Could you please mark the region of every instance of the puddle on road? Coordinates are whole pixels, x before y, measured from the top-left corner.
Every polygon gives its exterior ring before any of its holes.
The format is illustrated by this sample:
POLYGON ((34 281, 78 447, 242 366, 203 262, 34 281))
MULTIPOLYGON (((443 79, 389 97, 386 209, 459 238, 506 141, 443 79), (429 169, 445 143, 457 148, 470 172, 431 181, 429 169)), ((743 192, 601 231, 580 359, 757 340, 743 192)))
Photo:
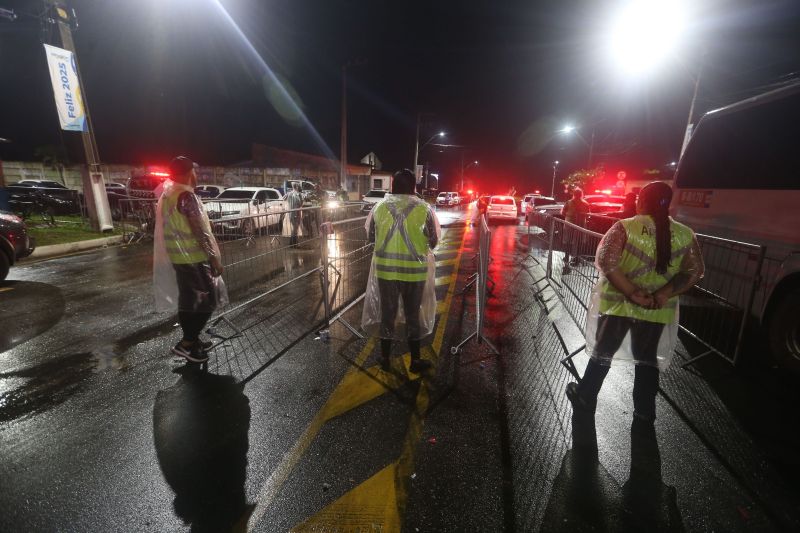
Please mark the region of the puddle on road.
POLYGON ((62 403, 80 390, 83 381, 92 375, 96 365, 91 351, 69 355, 22 370, 0 374, 0 422, 6 422, 44 411, 62 403), (7 390, 13 383, 23 383, 12 390, 7 390))

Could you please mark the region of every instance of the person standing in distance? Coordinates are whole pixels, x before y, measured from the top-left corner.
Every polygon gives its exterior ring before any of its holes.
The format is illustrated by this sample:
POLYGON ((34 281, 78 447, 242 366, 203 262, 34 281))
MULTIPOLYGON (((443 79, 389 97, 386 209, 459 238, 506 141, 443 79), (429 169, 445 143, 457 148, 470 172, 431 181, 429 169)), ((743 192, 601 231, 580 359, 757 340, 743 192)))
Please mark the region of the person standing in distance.
POLYGON ((289 222, 289 226, 290 246, 296 247, 298 243, 298 236, 301 232, 302 216, 302 211, 298 210, 302 208, 303 200, 301 193, 301 184, 298 182, 293 182, 291 191, 287 195, 286 199, 287 203, 287 207, 290 211, 287 215, 289 222))
POLYGON ((633 394, 634 423, 651 428, 656 417, 655 403, 660 371, 667 368, 675 351, 678 329, 678 296, 691 288, 704 274, 704 266, 699 245, 691 228, 672 220, 668 213, 673 190, 664 182, 652 182, 642 189, 638 199, 636 216, 616 222, 601 240, 596 253, 596 265, 601 275, 593 291, 588 313, 586 333, 586 352, 591 357, 581 382, 567 384, 566 393, 574 408, 593 411, 604 380, 613 362, 626 361, 636 363, 633 394))
MULTIPOLYGON (((577 186, 573 191, 571 199, 567 200, 562 208, 561 213, 565 221, 581 227, 586 227, 587 219, 590 212, 590 204, 583 197, 583 190, 577 186)), ((573 229, 568 229, 566 226, 562 238, 565 242, 564 259, 563 258, 565 273, 570 270, 567 264, 573 265, 577 265, 577 258, 573 258, 570 262, 570 251, 575 256, 575 248, 579 247, 581 242, 581 235, 573 229), (568 235, 571 235, 571 240, 568 235)))
POLYGON ((389 371, 392 340, 402 338, 404 328, 411 356, 410 371, 420 373, 431 367, 431 362, 420 358, 420 340, 432 332, 435 319, 436 298, 435 293, 435 259, 431 250, 438 244, 441 232, 437 218, 429 204, 415 195, 415 175, 409 170, 405 169, 394 173, 391 192, 371 210, 366 223, 369 241, 375 243, 362 320, 364 330, 381 338, 381 367, 389 371), (398 320, 399 303, 402 298, 404 323, 398 320))
POLYGON ((177 305, 179 322, 184 336, 171 350, 174 354, 191 362, 200 363, 208 360, 207 351, 213 343, 200 340, 199 335, 214 310, 228 298, 221 277, 223 270, 220 252, 206 213, 194 190, 197 184, 196 166, 188 157, 180 156, 172 160, 169 166, 171 178, 165 182, 157 204, 154 243, 154 285, 157 311, 174 311, 177 305))

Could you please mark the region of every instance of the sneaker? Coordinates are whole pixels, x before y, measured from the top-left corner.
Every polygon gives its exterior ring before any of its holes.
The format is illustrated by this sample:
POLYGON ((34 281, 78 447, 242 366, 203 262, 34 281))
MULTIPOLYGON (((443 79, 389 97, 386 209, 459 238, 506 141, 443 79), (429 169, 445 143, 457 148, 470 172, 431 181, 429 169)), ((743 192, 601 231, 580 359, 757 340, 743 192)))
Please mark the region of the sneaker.
POLYGON ((566 395, 572 404, 573 409, 590 412, 594 411, 594 407, 581 397, 578 390, 578 383, 572 382, 566 386, 566 395))
POLYGON ((183 346, 181 342, 180 342, 171 349, 172 353, 187 360, 188 361, 196 363, 202 363, 208 361, 208 356, 203 352, 197 352, 194 348, 190 349, 183 346))
POLYGON ((429 361, 421 359, 413 359, 410 364, 409 369, 412 373, 419 374, 431 368, 433 364, 429 361))

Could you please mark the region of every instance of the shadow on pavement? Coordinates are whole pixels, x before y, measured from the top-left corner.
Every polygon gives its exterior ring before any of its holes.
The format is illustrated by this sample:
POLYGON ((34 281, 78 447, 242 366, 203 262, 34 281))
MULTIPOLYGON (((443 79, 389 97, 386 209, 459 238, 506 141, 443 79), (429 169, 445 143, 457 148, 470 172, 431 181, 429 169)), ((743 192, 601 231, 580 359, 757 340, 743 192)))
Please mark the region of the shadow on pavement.
POLYGON ((64 314, 66 305, 62 292, 58 287, 46 283, 27 281, 16 281, 10 280, 1 284, 4 290, 0 296, 0 353, 40 335, 59 322, 64 314))
POLYGON ((546 509, 541 531, 598 532, 627 532, 650 531, 679 532, 684 531, 677 503, 675 488, 664 485, 661 476, 661 460, 655 433, 652 428, 639 428, 635 423, 631 430, 631 468, 629 478, 621 488, 617 482, 599 462, 595 422, 592 414, 576 412, 572 418, 573 448, 565 455, 560 472, 554 482, 549 502, 546 509))
POLYGON ((249 401, 233 377, 212 374, 187 366, 180 369, 181 378, 174 386, 158 392, 153 411, 153 436, 158 461, 165 479, 175 493, 173 505, 176 515, 195 532, 244 531, 253 506, 246 503, 245 488, 250 412, 249 401))

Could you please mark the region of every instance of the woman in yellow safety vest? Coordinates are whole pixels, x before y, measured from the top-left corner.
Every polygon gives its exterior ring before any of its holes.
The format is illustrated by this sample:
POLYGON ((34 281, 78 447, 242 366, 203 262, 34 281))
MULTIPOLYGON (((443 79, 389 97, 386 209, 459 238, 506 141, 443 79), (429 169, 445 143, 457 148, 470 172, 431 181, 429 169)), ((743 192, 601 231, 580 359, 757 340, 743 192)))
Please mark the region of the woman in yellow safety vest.
POLYGON ((652 182, 641 190, 637 203, 637 215, 615 223, 602 239, 596 252, 596 265, 601 274, 593 292, 587 317, 586 350, 590 360, 580 383, 568 383, 566 392, 574 408, 594 411, 598 394, 612 362, 626 361, 636 363, 633 395, 634 405, 634 420, 651 425, 655 419, 655 398, 658 388, 659 372, 668 366, 677 343, 678 320, 678 295, 688 290, 703 276, 704 267, 700 249, 692 229, 669 218, 668 209, 673 195, 670 186, 662 182, 652 182))

